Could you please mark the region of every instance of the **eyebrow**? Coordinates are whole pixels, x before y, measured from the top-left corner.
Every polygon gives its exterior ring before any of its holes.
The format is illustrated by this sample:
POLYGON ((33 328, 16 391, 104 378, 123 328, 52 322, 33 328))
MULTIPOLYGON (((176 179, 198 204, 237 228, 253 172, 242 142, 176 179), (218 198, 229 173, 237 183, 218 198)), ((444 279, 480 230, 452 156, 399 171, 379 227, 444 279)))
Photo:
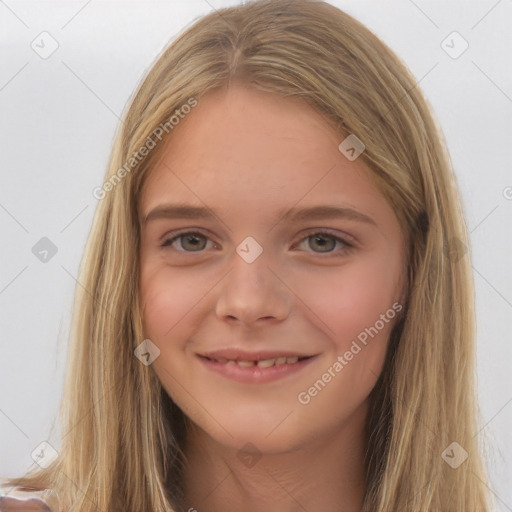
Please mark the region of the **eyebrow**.
MULTIPOLYGON (((278 211, 275 219, 275 223, 282 222, 286 222, 290 223, 307 220, 340 219, 346 219, 365 223, 377 227, 376 221, 371 217, 357 210, 347 206, 325 205, 316 206, 301 208, 293 207, 289 209, 282 209, 278 211)), ((209 220, 213 220, 217 217, 213 211, 205 207, 200 207, 183 204, 161 204, 150 211, 143 220, 143 225, 153 220, 165 218, 180 219, 209 220)))

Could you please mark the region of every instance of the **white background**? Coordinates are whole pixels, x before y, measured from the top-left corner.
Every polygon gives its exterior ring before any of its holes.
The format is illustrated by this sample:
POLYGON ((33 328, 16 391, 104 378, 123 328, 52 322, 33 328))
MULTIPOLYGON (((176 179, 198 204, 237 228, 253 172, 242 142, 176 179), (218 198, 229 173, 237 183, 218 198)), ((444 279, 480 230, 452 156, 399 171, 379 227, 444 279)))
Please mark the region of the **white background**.
MULTIPOLYGON (((34 464, 30 453, 45 439, 59 446, 59 428, 54 422, 61 396, 72 299, 78 268, 97 201, 91 191, 102 182, 115 129, 133 91, 163 48, 184 28, 213 9, 233 5, 235 1, 210 0, 38 2, 0 0, 0 227, 2 235, 0 275, 0 476, 20 475, 34 464), (58 50, 45 60, 30 47, 45 30, 58 42, 58 50), (45 264, 35 257, 31 248, 45 235, 58 247, 58 253, 45 264)), ((512 339, 508 325, 512 310, 511 236, 512 188, 512 0, 468 1, 330 1, 361 21, 386 42, 411 69, 432 107, 446 137, 463 196, 464 208, 471 236, 476 293, 478 333, 478 384, 483 421, 481 434, 487 436, 491 451, 488 456, 499 511, 512 511, 512 445, 509 435, 512 424, 511 353, 512 339), (445 52, 440 43, 455 30, 470 44, 467 50, 455 60, 445 52)))

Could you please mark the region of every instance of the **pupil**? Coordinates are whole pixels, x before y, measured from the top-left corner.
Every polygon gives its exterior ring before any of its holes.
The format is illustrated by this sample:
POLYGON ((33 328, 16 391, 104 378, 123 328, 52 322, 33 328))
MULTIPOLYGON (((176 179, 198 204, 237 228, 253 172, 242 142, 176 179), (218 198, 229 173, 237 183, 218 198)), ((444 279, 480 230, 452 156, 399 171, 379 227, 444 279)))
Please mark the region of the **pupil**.
MULTIPOLYGON (((319 243, 320 247, 325 248, 327 242, 326 241, 326 237, 314 236, 316 237, 313 237, 315 241, 315 243, 319 241, 320 241, 319 243)), ((331 243, 334 243, 334 240, 331 240, 331 243)), ((330 252, 328 251, 323 251, 326 252, 330 252)))
POLYGON ((192 248, 196 248, 197 250, 198 245, 199 237, 195 235, 190 235, 186 237, 187 242, 191 242, 191 244, 192 248))

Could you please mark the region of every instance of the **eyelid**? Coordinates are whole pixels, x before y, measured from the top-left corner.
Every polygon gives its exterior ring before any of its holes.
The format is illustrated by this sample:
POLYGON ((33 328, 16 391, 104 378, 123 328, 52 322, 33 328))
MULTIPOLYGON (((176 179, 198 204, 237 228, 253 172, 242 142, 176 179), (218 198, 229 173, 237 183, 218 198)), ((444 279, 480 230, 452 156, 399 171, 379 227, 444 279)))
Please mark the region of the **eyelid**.
POLYGON ((197 228, 191 227, 193 228, 185 228, 172 231, 168 232, 161 237, 160 236, 159 243, 161 244, 172 239, 184 234, 195 233, 200 234, 208 238, 211 238, 211 234, 208 231, 201 228, 197 228))
POLYGON ((302 232, 298 241, 302 241, 305 237, 310 236, 314 234, 327 234, 335 238, 340 240, 348 245, 356 245, 357 243, 356 239, 352 236, 344 232, 340 232, 329 228, 311 228, 302 232))

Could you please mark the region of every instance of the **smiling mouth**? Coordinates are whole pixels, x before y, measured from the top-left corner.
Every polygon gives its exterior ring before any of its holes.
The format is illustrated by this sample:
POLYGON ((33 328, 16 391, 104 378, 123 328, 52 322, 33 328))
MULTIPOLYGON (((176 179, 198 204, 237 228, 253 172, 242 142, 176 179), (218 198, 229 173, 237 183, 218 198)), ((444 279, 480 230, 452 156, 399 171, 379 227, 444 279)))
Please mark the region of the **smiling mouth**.
POLYGON ((212 362, 223 363, 227 365, 236 365, 241 367, 250 368, 252 367, 267 368, 274 366, 287 365, 293 365, 301 361, 311 358, 315 356, 296 356, 288 357, 282 356, 282 357, 257 360, 228 359, 221 357, 215 357, 199 356, 212 362))
POLYGON ((290 376, 299 374, 319 357, 320 354, 308 355, 290 351, 271 350, 252 352, 235 348, 225 348, 196 355, 206 369, 233 381, 246 384, 260 384, 269 383, 290 376))

